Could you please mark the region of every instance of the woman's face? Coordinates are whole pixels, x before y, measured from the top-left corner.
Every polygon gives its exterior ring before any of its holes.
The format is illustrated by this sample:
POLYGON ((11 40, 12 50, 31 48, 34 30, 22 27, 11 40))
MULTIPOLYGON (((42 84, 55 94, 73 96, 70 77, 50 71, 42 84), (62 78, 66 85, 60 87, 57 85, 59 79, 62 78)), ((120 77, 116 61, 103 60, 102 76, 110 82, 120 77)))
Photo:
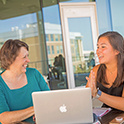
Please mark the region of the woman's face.
POLYGON ((15 70, 17 70, 22 73, 27 71, 26 70, 27 65, 30 61, 28 57, 29 55, 27 49, 25 47, 21 47, 18 55, 15 60, 10 67, 11 69, 11 66, 15 67, 15 70))
POLYGON ((113 48, 109 42, 108 38, 104 37, 101 37, 98 42, 97 45, 97 51, 96 51, 99 61, 99 63, 103 64, 107 64, 115 61, 117 62, 117 55, 119 52, 118 51, 113 49, 113 48))

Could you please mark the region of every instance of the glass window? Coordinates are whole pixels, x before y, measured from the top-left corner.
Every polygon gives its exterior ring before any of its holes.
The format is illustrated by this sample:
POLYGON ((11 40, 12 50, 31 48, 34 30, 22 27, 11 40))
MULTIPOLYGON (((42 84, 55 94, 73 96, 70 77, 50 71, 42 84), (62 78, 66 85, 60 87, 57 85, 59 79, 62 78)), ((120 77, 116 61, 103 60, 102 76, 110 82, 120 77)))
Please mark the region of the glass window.
POLYGON ((91 28, 91 22, 89 17, 83 17, 79 18, 70 18, 68 19, 69 29, 71 35, 70 36, 71 51, 72 55, 73 67, 74 76, 77 75, 77 77, 75 79, 75 86, 86 85, 86 80, 82 79, 81 77, 85 78, 86 75, 89 75, 90 70, 91 70, 93 66, 94 68, 95 61, 94 61, 94 57, 93 53, 91 58, 90 56, 91 52, 92 51, 94 50, 93 46, 93 42, 91 28), (86 53, 88 56, 88 57, 86 60, 84 57, 86 53), (87 64, 88 62, 89 64, 89 65, 87 64), (86 64, 87 66, 87 67, 85 66, 86 64), (75 25, 76 23, 76 27, 75 25), (93 62, 91 62, 92 60, 93 62))
POLYGON ((62 41, 62 35, 60 33, 59 37, 60 35, 60 41, 62 41))
POLYGON ((110 1, 111 5, 110 6, 112 19, 113 29, 114 30, 120 32, 124 37, 124 19, 123 15, 124 9, 124 0, 117 1, 113 0, 115 1, 111 0, 110 1))
POLYGON ((54 46, 50 46, 52 47, 52 54, 54 54, 55 53, 54 48, 54 46))
POLYGON ((58 34, 55 34, 55 41, 59 41, 58 36, 58 34))
MULTIPOLYGON (((112 23, 111 17, 112 19, 111 14, 112 8, 110 6, 111 0, 96 0, 97 11, 98 25, 99 23, 98 29, 99 27, 99 34, 104 33, 106 31, 111 31, 113 26, 112 25, 113 21, 112 23), (104 19, 104 24, 103 22, 104 19), (103 16, 104 14, 104 18, 103 16)), ((119 8, 117 7, 118 11, 119 10, 120 6, 119 8)), ((117 1, 119 3, 117 5, 120 3, 122 3, 117 1)), ((122 11, 123 12, 121 8, 120 11, 122 11)), ((119 17, 118 20, 120 20, 119 17)))
POLYGON ((47 46, 47 49, 49 55, 50 53, 50 46, 47 46))
POLYGON ((59 46, 56 46, 57 52, 58 55, 59 53, 59 46))
POLYGON ((49 37, 47 33, 46 36, 46 41, 49 41, 49 37))
POLYGON ((51 37, 51 41, 54 41, 54 38, 52 33, 50 36, 51 37))
POLYGON ((50 41, 46 43, 47 46, 51 46, 51 52, 52 53, 48 54, 48 61, 49 65, 52 65, 51 72, 49 72, 50 74, 50 79, 51 89, 63 89, 67 88, 67 76, 65 72, 66 71, 65 66, 65 62, 63 50, 62 36, 60 20, 59 7, 57 3, 57 0, 43 0, 42 3, 43 7, 42 11, 43 9, 44 26, 46 35, 47 34, 50 34, 50 41), (55 72, 55 64, 57 59, 55 59, 60 57, 61 58, 60 61, 61 65, 62 65, 59 71, 61 72, 59 74, 56 70, 55 72), (55 41, 57 42, 52 42, 55 41), (51 73, 52 71, 52 75, 51 73))
POLYGON ((60 53, 63 53, 63 48, 64 47, 60 46, 60 53))

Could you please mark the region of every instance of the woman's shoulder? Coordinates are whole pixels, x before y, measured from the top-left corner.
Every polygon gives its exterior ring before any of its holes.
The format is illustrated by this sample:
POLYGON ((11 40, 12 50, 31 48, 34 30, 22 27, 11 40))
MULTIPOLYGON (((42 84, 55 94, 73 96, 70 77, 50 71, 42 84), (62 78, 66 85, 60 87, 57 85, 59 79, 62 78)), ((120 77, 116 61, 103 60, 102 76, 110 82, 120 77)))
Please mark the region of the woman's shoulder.
POLYGON ((30 73, 35 71, 39 71, 35 68, 26 68, 26 72, 30 72, 30 73))
POLYGON ((94 66, 92 70, 93 70, 96 74, 98 70, 101 65, 102 64, 97 64, 99 65, 94 66))
POLYGON ((33 76, 38 74, 38 70, 34 68, 26 68, 26 75, 28 75, 33 76))
POLYGON ((26 75, 35 76, 41 75, 39 71, 35 68, 26 68, 26 75))

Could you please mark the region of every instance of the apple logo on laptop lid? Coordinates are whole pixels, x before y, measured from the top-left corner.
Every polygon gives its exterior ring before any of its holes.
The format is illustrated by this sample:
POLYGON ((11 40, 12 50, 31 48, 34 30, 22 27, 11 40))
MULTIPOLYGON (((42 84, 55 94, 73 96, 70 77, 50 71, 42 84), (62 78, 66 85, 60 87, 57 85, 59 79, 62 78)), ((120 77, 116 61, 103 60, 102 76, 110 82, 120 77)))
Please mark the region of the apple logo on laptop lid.
POLYGON ((63 112, 67 112, 67 109, 65 104, 64 103, 61 107, 60 105, 59 111, 60 109, 60 112, 65 113, 63 112))

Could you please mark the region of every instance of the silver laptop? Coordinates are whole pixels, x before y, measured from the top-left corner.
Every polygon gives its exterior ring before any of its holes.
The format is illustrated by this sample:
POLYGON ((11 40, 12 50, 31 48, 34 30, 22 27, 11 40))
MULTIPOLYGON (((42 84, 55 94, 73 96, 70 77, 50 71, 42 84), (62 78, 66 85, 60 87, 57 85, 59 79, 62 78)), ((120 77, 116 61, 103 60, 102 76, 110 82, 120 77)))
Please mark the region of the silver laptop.
POLYGON ((91 92, 90 88, 77 88, 75 89, 56 90, 37 92, 33 92, 32 95, 34 107, 35 114, 36 120, 36 124, 76 124, 80 123, 81 124, 92 123, 93 121, 92 105, 91 92))

